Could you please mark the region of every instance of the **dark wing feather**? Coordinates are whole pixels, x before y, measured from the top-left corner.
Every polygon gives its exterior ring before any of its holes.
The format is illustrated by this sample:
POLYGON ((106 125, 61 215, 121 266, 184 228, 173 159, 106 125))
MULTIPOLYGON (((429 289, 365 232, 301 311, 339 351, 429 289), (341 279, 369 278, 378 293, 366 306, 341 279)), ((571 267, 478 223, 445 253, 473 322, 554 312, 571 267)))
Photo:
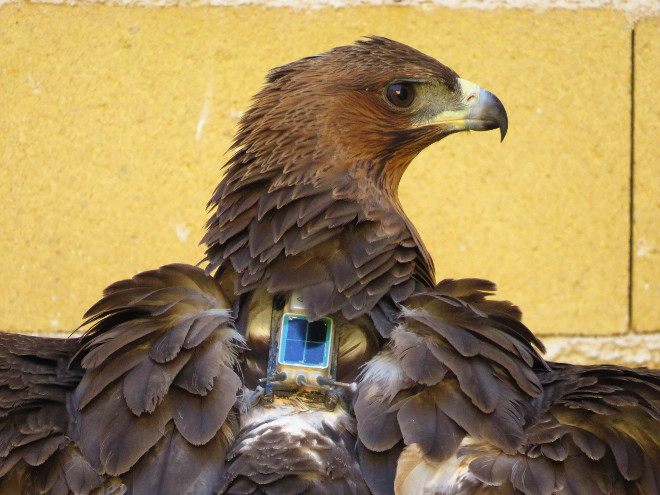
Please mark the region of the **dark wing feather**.
POLYGON ((392 348, 394 357, 399 361, 401 367, 409 378, 415 382, 425 385, 434 385, 440 382, 445 376, 448 369, 438 357, 436 350, 437 346, 433 341, 428 342, 420 335, 410 332, 398 333, 396 340, 392 340, 392 348))
POLYGON ((215 377, 213 385, 208 393, 198 394, 176 388, 172 389, 171 405, 175 424, 180 434, 192 445, 205 445, 214 437, 225 422, 236 401, 236 392, 241 386, 241 380, 232 370, 226 367, 220 367, 219 371, 215 377))
MULTIPOLYGON (((390 400, 376 389, 363 388, 354 404, 354 411, 358 421, 358 435, 363 445, 375 452, 382 452, 393 448, 402 438, 402 433, 397 418, 398 411, 396 407, 390 407, 390 400)), ((401 399, 401 392, 396 399, 401 399)), ((395 404, 399 405, 397 400, 395 404)))
POLYGON ((69 361, 81 345, 78 339, 41 338, 12 334, 0 333, 0 493, 13 493, 88 494, 103 482, 71 442, 68 432, 70 419, 67 409, 67 397, 81 380, 82 370, 78 367, 69 367, 69 361))
POLYGON ((188 265, 169 265, 111 285, 104 293, 104 298, 86 314, 90 325, 76 359, 87 372, 72 397, 77 426, 74 436, 83 453, 98 472, 108 476, 122 476, 129 494, 211 493, 221 473, 225 453, 236 428, 232 411, 241 382, 234 369, 243 338, 234 330, 230 302, 217 282, 199 269, 188 265))
POLYGON ((541 374, 544 387, 538 419, 529 425, 529 443, 520 453, 557 461, 561 475, 566 481, 566 493, 571 493, 577 486, 595 484, 599 489, 592 493, 603 493, 639 495, 660 494, 657 471, 660 461, 660 433, 657 427, 660 417, 660 371, 643 369, 629 369, 610 365, 578 366, 550 363, 551 371, 541 374), (575 469, 576 464, 585 467, 580 471, 575 469))
POLYGON ((372 495, 394 495, 394 484, 397 468, 397 462, 403 446, 402 442, 382 453, 378 453, 368 449, 359 441, 356 446, 362 475, 370 490, 372 495))
MULTIPOLYGON (((547 367, 535 348, 539 341, 518 322, 519 313, 515 307, 507 303, 493 304, 484 299, 495 286, 482 280, 460 281, 443 281, 435 289, 413 295, 402 302, 404 308, 399 315, 400 326, 391 334, 389 346, 367 364, 361 378, 354 405, 360 439, 366 449, 380 451, 395 445, 400 438, 406 446, 406 458, 401 467, 402 478, 396 482, 403 493, 412 493, 404 478, 416 479, 425 464, 440 466, 451 458, 459 458, 464 437, 479 440, 512 457, 524 445, 528 403, 539 398, 543 389, 537 372, 547 367), (522 354, 531 359, 533 366, 528 365, 522 354)), ((467 479, 465 486, 476 491, 479 485, 474 477, 471 485, 467 479)), ((415 490, 425 491, 420 484, 415 490)))
MULTIPOLYGON (((227 440, 232 435, 218 435, 202 446, 194 446, 183 437, 170 423, 156 445, 152 449, 148 456, 144 456, 125 477, 125 482, 130 493, 141 494, 176 495, 195 495, 213 492, 214 485, 221 475, 224 467, 225 456, 228 448, 227 440)), ((227 430, 236 430, 233 413, 227 419, 227 430)))
POLYGON ((537 495, 601 494, 618 495, 660 495, 658 468, 660 464, 660 436, 657 427, 660 416, 660 372, 642 369, 633 370, 612 366, 574 366, 544 362, 537 352, 543 346, 519 321, 519 310, 508 303, 494 302, 485 298, 495 287, 481 280, 447 281, 440 282, 435 290, 409 297, 404 303, 400 327, 392 333, 389 346, 367 364, 357 393, 355 407, 360 439, 370 450, 382 450, 382 439, 393 446, 400 437, 406 446, 399 460, 396 483, 400 494, 439 490, 438 483, 447 483, 447 476, 461 476, 453 481, 456 495, 498 493, 537 495), (393 412, 397 412, 396 425, 392 419, 393 412))
POLYGON ((190 353, 184 354, 180 359, 176 359, 168 363, 161 364, 151 358, 151 352, 148 357, 144 357, 140 362, 124 375, 122 391, 127 406, 136 417, 145 413, 152 414, 170 390, 170 386, 181 370, 187 363, 190 358, 190 353))
MULTIPOLYGON (((112 387, 113 393, 106 393, 88 408, 91 412, 98 408, 104 410, 99 414, 94 413, 89 415, 90 419, 100 417, 100 423, 91 423, 86 414, 81 414, 81 436, 78 442, 84 454, 90 458, 97 453, 90 452, 86 440, 88 431, 94 428, 99 430, 100 437, 98 441, 100 448, 98 454, 99 464, 94 466, 98 471, 115 476, 121 475, 130 469, 160 438, 169 419, 168 410, 164 407, 159 407, 152 414, 148 414, 138 417, 126 406, 122 391, 119 387, 112 387)), ((95 437, 94 447, 98 443, 95 437)))
POLYGON ((434 399, 423 392, 412 397, 400 408, 397 417, 405 445, 418 444, 423 454, 430 459, 446 459, 456 451, 466 434, 466 431, 449 418, 434 399))

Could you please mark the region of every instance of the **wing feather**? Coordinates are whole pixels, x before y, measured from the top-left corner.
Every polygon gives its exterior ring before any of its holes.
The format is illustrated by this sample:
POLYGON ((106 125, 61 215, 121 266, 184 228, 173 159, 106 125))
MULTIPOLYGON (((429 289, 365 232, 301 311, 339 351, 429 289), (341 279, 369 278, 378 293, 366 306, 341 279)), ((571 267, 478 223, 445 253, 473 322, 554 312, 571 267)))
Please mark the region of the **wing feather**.
MULTIPOLYGON (((416 447, 408 452, 401 476, 415 475, 396 485, 409 487, 409 483, 430 482, 424 473, 431 473, 426 466, 443 466, 453 458, 461 458, 464 442, 483 442, 500 452, 522 474, 515 482, 527 490, 559 486, 560 481, 553 470, 551 482, 524 475, 526 469, 539 469, 547 467, 543 462, 517 465, 516 452, 524 447, 526 439, 527 403, 538 399, 543 390, 537 371, 548 369, 535 348, 538 340, 520 327, 514 307, 505 303, 488 305, 483 302, 495 285, 485 281, 471 279, 464 281, 444 281, 434 289, 413 294, 401 302, 403 309, 398 316, 399 326, 391 333, 388 347, 365 365, 354 404, 359 438, 367 450, 376 451, 391 449, 402 438, 404 445, 416 447), (418 456, 418 468, 414 468, 415 456, 418 456)), ((513 471, 503 474, 498 466, 499 474, 489 474, 490 481, 501 481, 502 489, 512 493, 513 471)), ((489 493, 478 488, 488 486, 475 479, 465 485, 466 493, 489 493)), ((454 475, 447 470, 436 479, 454 475)), ((418 492, 429 489, 416 486, 418 492)))
POLYGON ((223 346, 221 342, 215 342, 210 345, 201 346, 197 348, 193 349, 191 357, 175 378, 173 383, 178 387, 191 393, 200 396, 205 396, 212 388, 215 380, 222 372, 225 369, 222 364, 221 357, 223 346))
POLYGON ((85 456, 98 472, 110 477, 119 476, 126 481, 127 493, 188 493, 180 487, 200 486, 200 493, 210 494, 221 473, 224 455, 237 426, 232 413, 241 381, 233 370, 244 341, 233 327, 233 318, 229 302, 218 282, 198 268, 186 265, 168 265, 159 269, 139 274, 132 279, 112 284, 104 293, 104 298, 88 312, 89 329, 74 360, 86 367, 86 375, 72 396, 77 425, 73 435, 85 456), (180 467, 164 473, 163 467, 174 462, 180 467), (181 479, 176 482, 174 473, 178 473, 181 479))
POLYGON ((401 429, 403 439, 406 445, 418 444, 423 454, 434 461, 444 460, 453 455, 466 435, 466 431, 449 418, 440 408, 429 392, 421 392, 407 400, 398 412, 397 419, 401 429))
POLYGON ((201 447, 194 447, 174 428, 169 426, 166 432, 153 448, 150 455, 142 458, 125 479, 131 493, 138 494, 181 495, 212 495, 214 487, 223 470, 227 446, 220 436, 214 438, 208 443, 201 447))
POLYGON ((236 401, 236 395, 242 381, 234 371, 226 367, 220 367, 217 374, 214 378, 214 383, 209 392, 203 395, 196 394, 175 388, 171 391, 172 409, 175 425, 182 436, 192 445, 203 445, 209 442, 223 425, 236 401))
POLYGON ((68 430, 70 419, 67 407, 67 397, 79 382, 83 372, 79 366, 70 367, 69 362, 81 344, 79 339, 40 338, 0 332, 0 493, 43 493, 84 494, 101 483, 99 476, 87 480, 79 490, 73 474, 68 479, 61 465, 67 465, 72 454, 80 455, 71 442, 68 430))
POLYGON ((191 353, 186 353, 167 363, 161 364, 150 359, 144 359, 124 375, 123 382, 123 394, 126 404, 134 415, 139 416, 145 413, 153 413, 170 389, 171 384, 191 357, 191 353))

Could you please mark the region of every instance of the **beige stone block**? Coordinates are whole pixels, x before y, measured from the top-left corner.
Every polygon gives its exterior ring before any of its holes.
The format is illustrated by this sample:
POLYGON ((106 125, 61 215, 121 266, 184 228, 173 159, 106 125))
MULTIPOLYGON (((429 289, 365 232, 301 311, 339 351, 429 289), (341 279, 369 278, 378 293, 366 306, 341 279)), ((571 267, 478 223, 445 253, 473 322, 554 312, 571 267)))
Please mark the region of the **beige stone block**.
POLYGON ((660 331, 660 98, 658 98, 658 81, 660 81, 660 17, 640 21, 635 28, 635 113, 634 220, 632 312, 633 318, 633 329, 640 331, 660 331))
POLYGON ((548 360, 558 362, 566 362, 574 364, 612 364, 633 367, 646 367, 660 369, 660 334, 650 334, 631 334, 620 336, 580 337, 564 336, 556 336, 543 339, 548 351, 544 357, 548 360))
POLYGON ((627 329, 630 30, 624 13, 607 11, 453 10, 423 6, 298 10, 255 7, 135 8, 102 5, 54 6, 19 3, 0 6, 0 94, 4 95, 0 120, 0 263, 4 266, 0 283, 0 328, 23 331, 71 331, 108 283, 169 262, 198 262, 203 253, 197 245, 206 216, 205 205, 217 181, 234 126, 269 68, 372 34, 388 36, 418 47, 499 96, 510 113, 509 135, 501 145, 495 132, 453 136, 429 149, 413 163, 401 187, 402 200, 436 260, 438 278, 476 276, 497 280, 504 296, 522 305, 529 326, 540 332, 613 333, 627 329))

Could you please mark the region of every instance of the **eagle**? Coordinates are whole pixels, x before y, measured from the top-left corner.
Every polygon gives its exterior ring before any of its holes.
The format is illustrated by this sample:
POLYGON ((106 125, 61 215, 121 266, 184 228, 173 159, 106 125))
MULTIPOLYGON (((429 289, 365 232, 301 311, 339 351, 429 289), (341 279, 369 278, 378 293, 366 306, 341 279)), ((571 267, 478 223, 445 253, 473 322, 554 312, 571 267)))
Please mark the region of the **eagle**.
POLYGON ((84 317, 84 333, 66 340, 0 333, 0 495, 103 495, 328 494, 545 495, 660 495, 660 371, 603 365, 579 366, 544 361, 542 343, 521 321, 521 311, 511 303, 492 299, 496 285, 483 279, 436 280, 432 258, 397 198, 397 188, 405 169, 422 149, 455 132, 499 130, 503 139, 509 126, 504 106, 495 95, 462 78, 440 62, 404 44, 381 37, 371 37, 273 69, 240 121, 223 178, 210 199, 203 267, 173 263, 112 284, 84 317))

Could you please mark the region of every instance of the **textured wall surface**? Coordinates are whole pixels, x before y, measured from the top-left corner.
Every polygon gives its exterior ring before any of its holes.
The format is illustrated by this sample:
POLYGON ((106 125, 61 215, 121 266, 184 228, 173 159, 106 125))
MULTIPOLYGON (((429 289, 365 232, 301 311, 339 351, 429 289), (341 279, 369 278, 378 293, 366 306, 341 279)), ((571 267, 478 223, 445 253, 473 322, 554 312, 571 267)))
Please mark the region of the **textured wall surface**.
MULTIPOLYGON (((498 282, 501 297, 513 300, 525 311, 525 321, 533 330, 547 334, 588 337, 651 331, 644 339, 629 338, 650 352, 649 364, 659 359, 660 299, 660 98, 656 92, 660 73, 660 23, 656 17, 633 21, 629 9, 455 10, 430 5, 297 9, 256 6, 140 8, 98 4, 60 5, 9 3, 0 7, 0 264, 0 329, 28 332, 70 332, 80 323, 82 314, 111 282, 169 262, 199 262, 203 251, 197 244, 206 218, 205 204, 219 178, 234 126, 269 68, 372 34, 386 35, 425 51, 500 97, 509 112, 509 134, 501 145, 496 132, 454 135, 428 149, 412 164, 401 187, 402 202, 427 243, 436 262, 437 278, 479 276, 498 282), (634 142, 631 138, 631 76, 635 76, 634 142), (631 193, 634 219, 631 278, 631 193), (631 183, 632 142, 635 159, 631 183)), ((592 340, 615 349, 623 337, 592 340)), ((609 352, 612 361, 624 360, 618 352, 609 352)))
POLYGON ((636 30, 635 51, 635 127, 634 210, 635 222, 634 226, 633 261, 632 323, 635 330, 648 332, 660 329, 660 97, 658 97, 658 81, 660 81, 660 17, 640 21, 636 30))

